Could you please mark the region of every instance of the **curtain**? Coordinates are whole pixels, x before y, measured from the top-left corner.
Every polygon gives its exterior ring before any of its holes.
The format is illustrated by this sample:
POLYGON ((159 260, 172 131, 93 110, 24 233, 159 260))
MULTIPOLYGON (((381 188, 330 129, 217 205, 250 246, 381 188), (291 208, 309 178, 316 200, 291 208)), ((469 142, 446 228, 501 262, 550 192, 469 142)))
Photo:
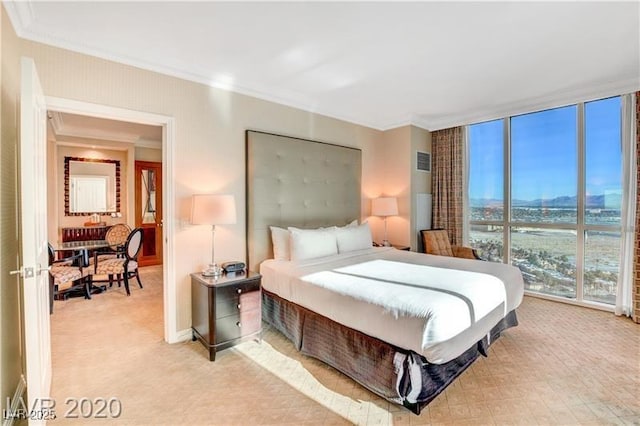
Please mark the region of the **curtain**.
MULTIPOLYGON (((639 162, 640 154, 640 91, 635 93, 635 112, 636 124, 635 128, 636 162, 636 216, 635 220, 636 230, 640 230, 640 194, 637 189, 639 184, 640 176, 640 172, 637 167, 639 162)), ((636 231, 635 236, 635 249, 633 274, 630 280, 634 283, 633 296, 634 315, 633 315, 635 322, 640 323, 640 236, 636 231)))
POLYGON ((432 176, 433 218, 433 229, 447 229, 452 245, 463 245, 464 210, 463 201, 464 186, 463 181, 464 157, 463 159, 464 146, 463 142, 464 130, 461 126, 453 128, 436 131, 432 133, 433 172, 432 176))
POLYGON ((617 284, 615 314, 633 316, 634 268, 634 257, 637 265, 637 258, 634 254, 634 246, 637 242, 635 233, 636 223, 636 210, 638 201, 637 188, 638 179, 637 168, 637 155, 638 143, 636 133, 637 122, 636 109, 634 95, 624 95, 622 99, 622 147, 623 169, 623 193, 621 211, 621 252, 620 271, 617 284))

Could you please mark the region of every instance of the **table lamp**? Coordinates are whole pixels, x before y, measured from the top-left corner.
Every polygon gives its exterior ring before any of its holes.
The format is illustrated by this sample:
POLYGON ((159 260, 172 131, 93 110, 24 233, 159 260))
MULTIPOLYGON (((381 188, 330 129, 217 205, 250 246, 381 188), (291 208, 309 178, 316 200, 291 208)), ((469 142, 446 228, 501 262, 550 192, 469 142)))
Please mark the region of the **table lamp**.
POLYGON ((393 216, 398 215, 397 197, 380 197, 375 199, 372 199, 371 210, 372 215, 377 216, 382 216, 384 219, 384 239, 382 245, 387 247, 391 245, 387 239, 387 216, 393 216))
POLYGON ((216 225, 236 224, 236 212, 234 195, 204 194, 193 194, 192 199, 191 224, 204 224, 211 225, 212 239, 211 262, 206 269, 202 272, 203 276, 212 276, 216 277, 222 274, 222 268, 218 266, 215 260, 215 229, 216 225))

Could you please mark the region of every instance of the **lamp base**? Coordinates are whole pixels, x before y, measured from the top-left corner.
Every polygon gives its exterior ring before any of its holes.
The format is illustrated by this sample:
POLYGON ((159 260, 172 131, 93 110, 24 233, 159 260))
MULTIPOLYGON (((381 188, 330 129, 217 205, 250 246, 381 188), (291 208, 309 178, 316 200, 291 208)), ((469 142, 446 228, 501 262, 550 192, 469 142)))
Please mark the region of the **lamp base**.
POLYGON ((223 269, 219 266, 216 264, 209 264, 207 268, 202 271, 202 275, 205 277, 218 277, 223 274, 223 269))
POLYGON ((383 239, 382 246, 387 247, 391 247, 391 243, 387 240, 385 239, 384 241, 383 239))

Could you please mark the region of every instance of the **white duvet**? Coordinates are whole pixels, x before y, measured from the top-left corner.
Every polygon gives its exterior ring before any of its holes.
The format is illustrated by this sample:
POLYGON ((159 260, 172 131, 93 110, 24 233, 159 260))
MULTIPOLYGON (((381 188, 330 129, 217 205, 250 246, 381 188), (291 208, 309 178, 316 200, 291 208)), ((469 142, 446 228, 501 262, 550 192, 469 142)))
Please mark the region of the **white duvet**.
POLYGON ((505 264, 422 254, 386 248, 372 248, 364 250, 298 262, 269 260, 262 263, 260 269, 263 288, 283 298, 314 311, 337 322, 402 348, 409 349, 421 354, 431 363, 440 364, 454 359, 487 334, 496 323, 522 302, 524 283, 519 269, 505 264))

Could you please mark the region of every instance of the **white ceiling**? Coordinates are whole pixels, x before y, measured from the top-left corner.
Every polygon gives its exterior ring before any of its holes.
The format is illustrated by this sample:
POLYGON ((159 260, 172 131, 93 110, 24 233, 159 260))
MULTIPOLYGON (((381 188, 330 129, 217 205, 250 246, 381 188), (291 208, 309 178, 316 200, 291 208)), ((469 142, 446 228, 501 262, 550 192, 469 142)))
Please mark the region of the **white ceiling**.
POLYGON ((89 145, 106 149, 127 150, 132 144, 137 147, 157 149, 162 149, 162 127, 114 120, 54 111, 48 111, 48 140, 55 141, 58 145, 77 146, 84 146, 89 145))
POLYGON ((431 130, 633 91, 640 89, 640 2, 334 2, 229 2, 30 2, 4 2, 18 36, 215 86, 380 129, 412 124, 431 130))

